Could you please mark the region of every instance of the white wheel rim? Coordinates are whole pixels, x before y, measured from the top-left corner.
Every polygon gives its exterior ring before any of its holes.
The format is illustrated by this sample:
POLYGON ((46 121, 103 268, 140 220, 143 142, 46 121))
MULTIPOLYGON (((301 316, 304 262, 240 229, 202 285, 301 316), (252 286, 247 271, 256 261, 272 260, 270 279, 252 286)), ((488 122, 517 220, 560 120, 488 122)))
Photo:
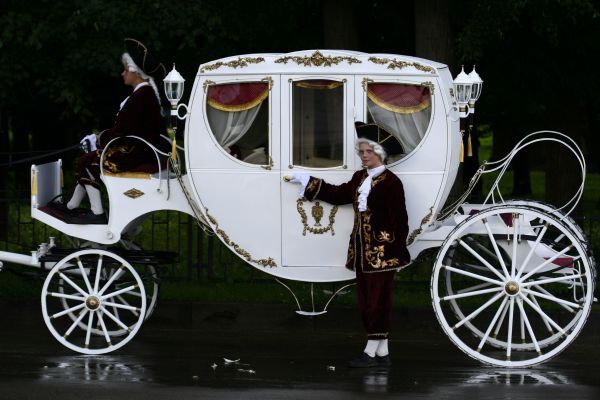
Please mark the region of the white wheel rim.
POLYGON ((473 358, 492 365, 518 367, 531 366, 547 360, 563 351, 575 338, 581 330, 590 312, 593 299, 594 279, 593 265, 588 257, 585 247, 563 222, 541 210, 522 206, 501 206, 490 208, 471 217, 456 227, 442 245, 435 263, 431 286, 434 311, 444 331, 461 350, 473 358), (548 247, 545 242, 558 237, 559 243, 550 244, 556 249, 545 258, 537 255, 548 247), (573 285, 572 295, 564 289, 565 284, 573 285), (504 220, 508 214, 512 222, 504 220), (496 331, 499 337, 492 337, 496 331), (568 309, 574 312, 562 312, 568 309))
POLYGON ((143 323, 146 312, 146 295, 143 283, 139 275, 131 265, 119 255, 103 250, 93 249, 79 251, 69 255, 57 263, 50 271, 44 283, 41 296, 42 310, 45 323, 52 334, 61 344, 74 351, 85 354, 103 354, 119 349, 133 338, 143 323))

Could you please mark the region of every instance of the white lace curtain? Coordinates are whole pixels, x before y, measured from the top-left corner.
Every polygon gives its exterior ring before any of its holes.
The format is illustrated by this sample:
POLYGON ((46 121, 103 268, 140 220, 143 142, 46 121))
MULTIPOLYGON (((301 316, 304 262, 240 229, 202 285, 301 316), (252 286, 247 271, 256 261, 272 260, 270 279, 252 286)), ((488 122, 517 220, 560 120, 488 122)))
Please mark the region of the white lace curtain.
POLYGON ((386 83, 377 83, 368 85, 367 100, 368 111, 373 121, 397 137, 403 147, 405 153, 410 153, 421 141, 427 130, 431 116, 431 103, 429 89, 423 86, 386 83))
POLYGON ((232 146, 238 142, 249 130, 257 116, 261 108, 264 99, 268 98, 268 85, 265 83, 237 83, 233 84, 227 84, 210 86, 207 95, 207 116, 211 130, 218 142, 226 151, 230 152, 232 146))

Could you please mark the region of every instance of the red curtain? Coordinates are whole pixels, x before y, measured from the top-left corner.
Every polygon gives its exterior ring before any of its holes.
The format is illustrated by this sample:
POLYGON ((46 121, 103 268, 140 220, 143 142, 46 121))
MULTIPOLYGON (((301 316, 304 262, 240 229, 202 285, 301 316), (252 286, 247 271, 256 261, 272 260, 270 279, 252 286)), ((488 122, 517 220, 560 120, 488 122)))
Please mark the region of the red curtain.
POLYGON ((369 83, 367 97, 380 107, 392 112, 407 114, 418 112, 430 106, 431 102, 429 88, 423 86, 402 84, 380 83, 369 83))
POLYGON ((268 83, 238 83, 215 85, 209 86, 207 95, 208 99, 207 101, 210 106, 221 111, 236 112, 247 110, 255 107, 268 97, 269 91, 268 83))

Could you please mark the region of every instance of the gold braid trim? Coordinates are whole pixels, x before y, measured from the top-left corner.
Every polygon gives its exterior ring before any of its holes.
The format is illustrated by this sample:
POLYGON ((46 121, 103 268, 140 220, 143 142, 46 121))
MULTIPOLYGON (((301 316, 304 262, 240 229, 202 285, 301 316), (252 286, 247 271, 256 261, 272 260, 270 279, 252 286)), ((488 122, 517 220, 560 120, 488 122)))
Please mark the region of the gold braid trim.
POLYGON ((258 96, 254 99, 246 103, 237 105, 226 105, 209 98, 207 100, 207 104, 216 109, 221 111, 232 112, 236 112, 248 110, 257 106, 264 100, 268 97, 269 93, 269 89, 267 88, 258 96))
POLYGON ((419 228, 415 229, 409 236, 407 241, 407 245, 411 245, 415 240, 418 235, 423 231, 423 226, 427 224, 430 220, 432 216, 433 210, 433 205, 429 210, 428 214, 425 215, 422 219, 419 228))
POLYGON ((423 110, 431 106, 431 102, 429 97, 419 104, 415 106, 409 107, 401 107, 392 105, 383 101, 379 98, 370 90, 367 93, 367 97, 377 105, 382 108, 388 111, 401 114, 412 114, 423 110))
POLYGON ((216 219, 208 213, 208 209, 206 209, 206 215, 210 222, 214 226, 214 230, 218 236, 219 235, 226 244, 231 247, 234 251, 248 262, 253 263, 260 265, 264 267, 277 267, 276 262, 270 257, 266 259, 254 259, 250 253, 241 247, 236 243, 230 240, 229 236, 223 230, 219 228, 219 225, 216 219))

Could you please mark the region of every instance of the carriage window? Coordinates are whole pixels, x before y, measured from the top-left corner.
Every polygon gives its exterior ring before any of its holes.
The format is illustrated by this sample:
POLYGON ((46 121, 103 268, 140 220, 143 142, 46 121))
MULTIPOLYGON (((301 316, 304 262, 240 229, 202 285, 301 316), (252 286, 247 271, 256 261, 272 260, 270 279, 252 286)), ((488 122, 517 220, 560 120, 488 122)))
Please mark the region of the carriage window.
MULTIPOLYGON (((416 148, 426 133, 431 116, 431 95, 428 87, 419 85, 384 83, 371 83, 368 86, 367 97, 368 122, 375 122, 397 136, 402 145, 405 154, 409 153, 416 148)), ((396 161, 390 158, 390 162, 396 161)), ((403 157, 400 155, 397 159, 403 157)))
POLYGON ((269 164, 269 104, 268 100, 269 88, 267 83, 255 82, 251 83, 238 83, 214 85, 209 86, 207 94, 207 117, 212 132, 217 141, 231 156, 248 163, 262 165, 269 164))
POLYGON ((344 84, 338 81, 324 80, 306 80, 294 82, 292 90, 293 110, 293 165, 322 168, 339 166, 343 164, 343 120, 344 98, 344 84))

